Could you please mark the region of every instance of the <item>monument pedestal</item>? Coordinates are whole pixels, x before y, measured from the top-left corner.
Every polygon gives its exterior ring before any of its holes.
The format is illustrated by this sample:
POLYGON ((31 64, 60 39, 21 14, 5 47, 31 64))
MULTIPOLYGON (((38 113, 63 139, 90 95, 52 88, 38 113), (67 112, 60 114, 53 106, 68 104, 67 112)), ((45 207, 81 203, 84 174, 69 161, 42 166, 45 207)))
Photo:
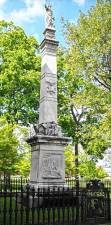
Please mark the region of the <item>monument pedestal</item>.
POLYGON ((65 184, 65 171, 64 152, 64 147, 69 143, 71 139, 66 137, 50 136, 41 135, 37 135, 27 140, 29 141, 26 141, 31 145, 32 151, 31 169, 30 176, 30 186, 35 188, 36 191, 38 188, 53 187, 63 187, 65 184))

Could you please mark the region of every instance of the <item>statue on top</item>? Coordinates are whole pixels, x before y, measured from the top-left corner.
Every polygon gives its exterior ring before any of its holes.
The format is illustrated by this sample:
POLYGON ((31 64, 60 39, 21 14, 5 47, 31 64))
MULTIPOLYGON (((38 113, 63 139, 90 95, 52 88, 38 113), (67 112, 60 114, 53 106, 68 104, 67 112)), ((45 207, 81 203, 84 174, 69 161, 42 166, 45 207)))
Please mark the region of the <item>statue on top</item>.
POLYGON ((45 4, 45 12, 46 10, 45 17, 45 24, 46 28, 47 28, 51 29, 49 28, 54 29, 55 26, 54 25, 55 18, 53 17, 53 13, 52 9, 51 4, 45 4))

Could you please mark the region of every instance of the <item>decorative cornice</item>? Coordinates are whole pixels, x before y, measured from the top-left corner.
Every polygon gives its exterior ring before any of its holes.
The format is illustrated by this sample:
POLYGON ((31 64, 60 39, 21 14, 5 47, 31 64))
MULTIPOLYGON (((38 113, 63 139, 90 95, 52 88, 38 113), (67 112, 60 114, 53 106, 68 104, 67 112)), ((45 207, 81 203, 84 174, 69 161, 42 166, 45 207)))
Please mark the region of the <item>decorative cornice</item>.
POLYGON ((43 49, 46 44, 52 45, 56 47, 60 46, 59 45, 59 42, 55 40, 46 39, 46 37, 41 43, 39 47, 41 49, 43 49))
POLYGON ((72 139, 69 137, 61 137, 55 136, 41 135, 36 135, 32 137, 31 138, 27 139, 27 143, 31 144, 29 145, 34 145, 38 143, 44 143, 44 144, 48 142, 48 143, 53 144, 51 143, 57 142, 55 143, 59 145, 61 143, 65 146, 67 144, 72 142, 72 139))

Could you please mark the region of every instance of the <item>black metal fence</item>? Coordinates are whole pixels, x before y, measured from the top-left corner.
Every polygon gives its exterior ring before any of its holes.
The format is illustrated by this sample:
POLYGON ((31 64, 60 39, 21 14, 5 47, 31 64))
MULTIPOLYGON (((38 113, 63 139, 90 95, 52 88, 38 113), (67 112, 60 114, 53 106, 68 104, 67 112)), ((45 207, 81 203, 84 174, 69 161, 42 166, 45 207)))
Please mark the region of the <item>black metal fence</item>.
MULTIPOLYGON (((25 191, 24 190, 20 192, 14 192, 10 190, 10 192, 5 191, 1 193, 0 200, 0 224, 3 225, 57 225, 69 225, 77 224, 77 218, 76 214, 77 206, 77 200, 76 193, 74 189, 64 188, 59 188, 38 189, 36 192, 33 188, 31 191, 27 185, 27 187, 25 191)), ((82 219, 81 215, 82 204, 79 205, 80 215, 80 222, 82 219)))
POLYGON ((29 180, 28 178, 20 177, 1 177, 0 180, 0 192, 7 191, 8 191, 12 190, 13 192, 17 191, 21 191, 22 188, 27 184, 29 180))
MULTIPOLYGON (((29 180, 28 178, 20 177, 1 177, 0 180, 0 191, 2 191, 6 190, 6 187, 9 191, 10 190, 10 186, 11 187, 13 191, 21 191, 21 187, 26 185, 27 184, 29 180)), ((73 186, 75 189, 76 185, 76 181, 74 177, 70 178, 71 177, 66 177, 65 180, 67 185, 72 188, 73 186)), ((79 181, 79 185, 80 189, 82 189, 86 188, 88 180, 80 179, 79 181)), ((104 180, 106 179, 102 180, 103 183, 105 188, 106 188, 110 190, 111 190, 111 180, 104 180)))
MULTIPOLYGON (((65 178, 66 184, 68 184, 69 187, 76 187, 76 181, 74 177, 67 177, 65 178)), ((89 181, 90 180, 83 179, 79 179, 79 187, 82 188, 86 188, 87 184, 89 181)), ((101 181, 104 185, 104 187, 110 189, 111 191, 111 178, 110 180, 104 179, 101 180, 101 181)))
POLYGON ((102 187, 97 188, 96 186, 92 188, 89 187, 90 185, 85 188, 80 188, 79 191, 76 191, 75 187, 67 187, 50 188, 52 187, 38 189, 34 190, 34 188, 31 189, 29 185, 26 185, 27 179, 20 178, 19 180, 14 178, 7 182, 5 179, 2 183, 0 191, 0 225, 65 225, 96 224, 109 222, 111 225, 111 193, 110 189, 102 187))

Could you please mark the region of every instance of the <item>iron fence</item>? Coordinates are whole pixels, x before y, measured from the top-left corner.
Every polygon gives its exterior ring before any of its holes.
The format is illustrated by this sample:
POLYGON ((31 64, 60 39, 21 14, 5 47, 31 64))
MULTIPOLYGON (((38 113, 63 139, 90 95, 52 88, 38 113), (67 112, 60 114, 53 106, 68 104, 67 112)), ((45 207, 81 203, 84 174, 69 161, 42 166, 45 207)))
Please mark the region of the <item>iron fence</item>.
MULTIPOLYGON (((6 190, 7 191, 2 191, 0 195, 0 224, 3 225, 70 225, 77 224, 76 216, 77 204, 77 197, 75 191, 75 189, 71 188, 72 189, 66 188, 49 188, 41 189, 39 188, 36 192, 34 189, 30 189, 27 185, 26 190, 22 190, 19 192, 13 192, 10 188, 10 192, 6 190)), ((80 212, 80 214, 81 215, 81 203, 79 206, 80 212)), ((81 220, 81 216, 80 217, 80 221, 81 220)))
MULTIPOLYGON (((0 191, 3 191, 7 189, 7 191, 10 190, 11 187, 13 191, 21 191, 22 186, 24 186, 28 183, 29 179, 28 178, 20 177, 1 177, 0 180, 0 191)), ((65 178, 66 184, 69 186, 67 187, 73 188, 71 187, 76 188, 76 181, 74 177, 67 177, 65 178)), ((88 180, 80 179, 79 182, 79 188, 82 189, 86 188, 88 180)), ((104 180, 106 179, 100 181, 104 182, 103 183, 105 188, 109 189, 110 191, 111 189, 111 181, 109 180, 104 180)))
MULTIPOLYGON (((65 178, 66 184, 70 187, 76 187, 76 182, 75 177, 67 177, 65 178)), ((104 185, 104 187, 110 190, 111 190, 111 178, 110 180, 102 179, 101 180, 101 181, 104 185)), ((82 188, 86 188, 87 184, 89 181, 90 180, 82 179, 80 177, 79 182, 79 187, 82 188)))
POLYGON ((12 190, 13 192, 17 191, 21 191, 22 187, 26 185, 27 184, 29 180, 28 178, 20 177, 1 177, 0 180, 0 192, 7 191, 8 191, 12 190))
POLYGON ((28 185, 25 186, 21 185, 21 188, 18 192, 17 188, 13 190, 13 185, 10 184, 10 190, 6 188, 0 192, 0 225, 64 225, 97 224, 109 221, 111 224, 111 203, 110 199, 111 193, 107 188, 99 189, 92 189, 84 188, 86 189, 81 189, 77 193, 75 188, 66 187, 50 188, 52 187, 44 188, 39 188, 35 190, 28 185))

